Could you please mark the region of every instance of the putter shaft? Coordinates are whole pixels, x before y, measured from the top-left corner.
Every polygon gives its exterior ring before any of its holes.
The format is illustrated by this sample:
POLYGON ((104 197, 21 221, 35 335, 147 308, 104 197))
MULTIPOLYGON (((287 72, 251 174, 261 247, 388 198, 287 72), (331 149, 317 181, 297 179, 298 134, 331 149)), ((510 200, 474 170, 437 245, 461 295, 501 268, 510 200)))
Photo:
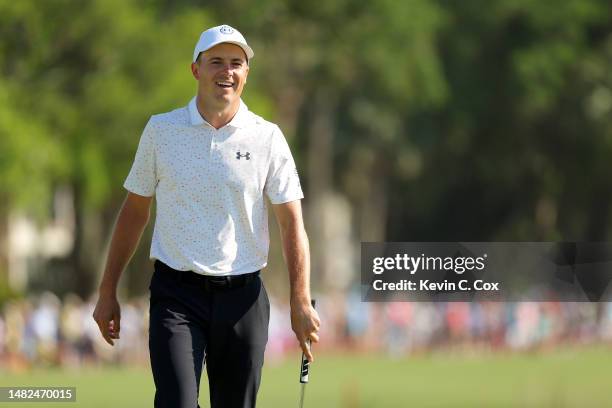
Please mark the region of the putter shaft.
MULTIPOLYGON (((309 367, 310 363, 307 359, 304 353, 302 353, 302 358, 300 375, 301 391, 300 399, 299 408, 303 408, 304 397, 306 384, 308 383, 309 377, 309 367)), ((308 346, 310 347, 311 342, 308 340, 308 346)))
POLYGON ((300 397, 299 408, 303 408, 304 397, 305 391, 305 383, 302 383, 301 386, 301 393, 300 397))

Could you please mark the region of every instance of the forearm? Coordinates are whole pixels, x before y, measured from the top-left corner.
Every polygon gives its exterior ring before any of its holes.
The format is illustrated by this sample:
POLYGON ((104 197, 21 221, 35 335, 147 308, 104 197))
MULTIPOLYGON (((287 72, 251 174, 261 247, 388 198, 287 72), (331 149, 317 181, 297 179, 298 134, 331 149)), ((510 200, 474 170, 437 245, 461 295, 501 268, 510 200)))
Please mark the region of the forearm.
POLYGON ((303 227, 291 225, 287 227, 283 234, 283 251, 289 274, 290 290, 290 301, 292 306, 303 305, 310 305, 310 255, 308 238, 303 227))
POLYGON ((148 210, 146 214, 135 211, 124 205, 119 213, 112 237, 108 256, 103 276, 99 288, 100 296, 106 296, 115 297, 119 280, 122 273, 135 251, 137 247, 143 232, 148 222, 149 216, 148 210))
POLYGON ((313 361, 313 356, 309 346, 308 340, 318 342, 319 338, 317 333, 319 329, 320 321, 317 313, 311 305, 310 286, 310 255, 308 239, 304 227, 299 200, 277 205, 273 207, 279 224, 283 249, 283 253, 289 274, 290 288, 291 325, 302 348, 309 361, 313 361))

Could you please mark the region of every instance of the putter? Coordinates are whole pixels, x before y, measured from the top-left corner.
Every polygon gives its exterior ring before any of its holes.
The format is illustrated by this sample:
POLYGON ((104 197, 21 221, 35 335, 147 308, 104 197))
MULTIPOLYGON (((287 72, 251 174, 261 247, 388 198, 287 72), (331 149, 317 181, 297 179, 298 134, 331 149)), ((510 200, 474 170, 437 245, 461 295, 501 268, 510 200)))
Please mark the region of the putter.
MULTIPOLYGON (((309 369, 310 363, 303 352, 302 353, 300 369, 300 376, 299 381, 301 384, 301 392, 300 397, 299 408, 303 408, 304 397, 305 391, 305 387, 309 380, 309 369)), ((313 298, 311 302, 313 309, 315 306, 315 300, 313 298)), ((311 344, 310 338, 307 341, 309 348, 311 344)))

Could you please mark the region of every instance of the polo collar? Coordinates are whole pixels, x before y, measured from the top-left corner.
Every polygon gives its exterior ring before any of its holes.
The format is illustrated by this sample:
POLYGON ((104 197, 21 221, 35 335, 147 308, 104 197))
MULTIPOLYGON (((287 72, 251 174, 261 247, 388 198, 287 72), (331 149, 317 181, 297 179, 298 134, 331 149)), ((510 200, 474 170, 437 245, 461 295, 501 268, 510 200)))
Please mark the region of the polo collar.
MULTIPOLYGON (((237 112, 232 119, 226 126, 231 126, 237 128, 239 128, 247 126, 250 117, 248 108, 246 104, 241 99, 239 108, 237 112)), ((193 97, 188 105, 190 120, 192 126, 199 126, 205 124, 212 127, 206 120, 202 117, 197 108, 196 101, 196 97, 193 97)))

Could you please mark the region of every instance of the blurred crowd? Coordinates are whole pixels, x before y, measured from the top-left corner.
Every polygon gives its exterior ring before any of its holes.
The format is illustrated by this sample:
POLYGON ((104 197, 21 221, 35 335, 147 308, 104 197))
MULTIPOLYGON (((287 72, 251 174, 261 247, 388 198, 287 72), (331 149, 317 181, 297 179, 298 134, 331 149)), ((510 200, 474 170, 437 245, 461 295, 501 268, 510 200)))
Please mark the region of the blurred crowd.
MULTIPOLYGON (((448 349, 455 351, 516 350, 538 350, 561 345, 606 343, 612 341, 612 303, 523 302, 519 303, 459 303, 396 302, 378 303, 364 303, 357 292, 318 295, 317 308, 322 320, 321 341, 317 348, 322 351, 381 352, 397 356, 448 349)), ((113 348, 104 342, 93 319, 94 299, 83 300, 72 294, 60 299, 52 293, 44 293, 39 296, 6 302, 0 313, 0 366, 13 371, 39 365, 77 366, 102 363, 129 364, 147 364, 148 299, 145 297, 122 302, 121 338, 113 348)), ((267 359, 273 361, 297 350, 297 343, 291 330, 288 305, 272 298, 267 359)))

